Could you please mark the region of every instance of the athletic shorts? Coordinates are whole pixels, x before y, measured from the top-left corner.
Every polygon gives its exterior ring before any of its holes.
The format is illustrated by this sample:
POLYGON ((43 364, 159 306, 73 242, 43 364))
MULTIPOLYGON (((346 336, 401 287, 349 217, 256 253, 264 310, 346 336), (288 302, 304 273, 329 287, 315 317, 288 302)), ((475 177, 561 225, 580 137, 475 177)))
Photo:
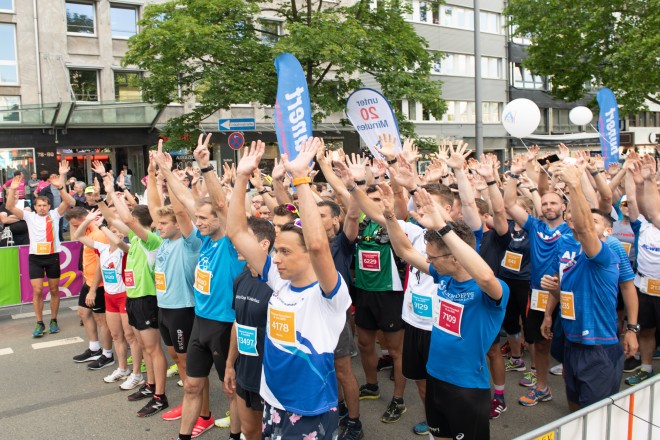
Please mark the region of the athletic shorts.
POLYGON ((619 392, 623 372, 624 356, 623 349, 619 343, 608 345, 598 345, 592 346, 565 341, 564 347, 563 372, 568 402, 578 403, 581 407, 585 407, 619 392))
POLYGON ((347 319, 344 327, 339 337, 337 346, 334 351, 334 356, 336 359, 348 356, 350 356, 351 346, 351 340, 353 336, 349 323, 347 319))
POLYGON ((30 254, 28 259, 29 265, 29 273, 30 279, 39 279, 44 278, 44 272, 47 279, 60 279, 60 262, 59 253, 53 253, 55 254, 43 255, 38 255, 30 254))
POLYGON ((638 322, 641 328, 644 329, 657 328, 660 323, 660 296, 654 296, 642 293, 638 290, 638 300, 639 304, 638 313, 638 322))
POLYGON ((174 309, 159 308, 159 329, 165 345, 174 349, 176 353, 186 354, 195 317, 194 307, 174 309))
POLYGON ((145 330, 149 328, 158 329, 158 313, 159 313, 156 296, 144 296, 146 297, 134 298, 127 298, 126 303, 126 307, 129 324, 140 331, 145 330))
POLYGON ((426 366, 428 359, 429 351, 430 347, 431 331, 420 329, 405 322, 404 327, 404 333, 402 361, 402 373, 405 378, 416 381, 425 380, 427 376, 426 366))
POLYGON ((397 291, 371 292, 356 288, 356 303, 355 322, 358 327, 367 330, 380 330, 384 332, 395 332, 403 329, 404 323, 401 314, 403 304, 404 296, 403 292, 397 291))
POLYGON ((246 407, 252 410, 262 412, 264 408, 264 402, 259 393, 247 390, 241 387, 237 381, 235 391, 238 396, 245 402, 246 407))
POLYGON ((302 416, 284 410, 278 409, 265 402, 264 406, 262 422, 262 438, 300 439, 311 438, 318 440, 331 440, 337 437, 339 420, 338 412, 331 410, 315 416, 302 416))
POLYGON ((501 278, 508 286, 510 290, 510 295, 507 303, 505 315, 502 326, 508 335, 513 335, 521 332, 520 321, 525 328, 527 306, 530 288, 530 280, 521 280, 506 278, 501 278))
POLYGON ((94 306, 90 307, 86 305, 86 299, 88 295, 90 290, 90 286, 85 283, 82 287, 78 299, 78 306, 86 308, 91 309, 93 313, 106 313, 106 309, 105 292, 102 286, 96 288, 96 294, 94 306))
POLYGON ((426 415, 429 431, 433 436, 440 437, 468 439, 474 440, 489 439, 489 425, 490 389, 463 388, 427 375, 426 390, 426 415))
POLYGON ((111 313, 117 313, 126 314, 126 301, 127 297, 125 292, 122 293, 112 294, 105 292, 105 304, 106 312, 111 313))
POLYGON ((231 337, 231 331, 233 323, 215 321, 195 316, 187 351, 187 359, 186 372, 189 377, 202 378, 208 377, 212 366, 215 365, 220 381, 224 381, 226 361, 228 355, 231 337))

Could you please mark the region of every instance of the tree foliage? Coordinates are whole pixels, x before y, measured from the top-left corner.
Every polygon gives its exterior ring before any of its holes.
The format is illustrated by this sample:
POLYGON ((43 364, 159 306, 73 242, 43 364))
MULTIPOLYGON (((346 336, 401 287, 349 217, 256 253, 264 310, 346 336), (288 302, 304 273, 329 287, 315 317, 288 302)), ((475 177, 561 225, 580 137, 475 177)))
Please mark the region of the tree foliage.
MULTIPOLYGON (((144 99, 162 107, 174 101, 184 102, 194 94, 198 105, 191 112, 170 121, 166 130, 171 136, 190 131, 204 119, 219 109, 228 109, 232 104, 252 102, 272 106, 276 98, 277 79, 273 61, 279 53, 290 52, 297 57, 305 72, 313 106, 315 124, 330 114, 344 109, 346 99, 351 92, 364 85, 360 77, 370 76, 378 82, 385 96, 393 103, 405 97, 419 102, 437 118, 441 117, 447 107, 441 97, 441 82, 430 80, 432 58, 427 49, 427 44, 402 17, 404 5, 397 1, 379 1, 377 7, 370 7, 371 1, 359 1, 349 6, 314 0, 267 3, 238 0, 171 0, 165 3, 148 5, 140 22, 141 32, 129 40, 129 49, 123 61, 125 65, 134 65, 149 72, 142 85, 144 99), (267 16, 282 20, 282 35, 273 35, 273 28, 257 17, 267 16)), ((410 135, 412 125, 401 122, 410 135)))
POLYGON ((602 0, 580 1, 550 0, 510 0, 506 11, 516 28, 516 35, 530 38, 532 42, 523 65, 534 73, 552 76, 552 94, 572 102, 583 97, 590 82, 611 88, 616 95, 619 105, 626 111, 634 112, 644 107, 645 98, 657 102, 660 78, 660 0, 602 0))

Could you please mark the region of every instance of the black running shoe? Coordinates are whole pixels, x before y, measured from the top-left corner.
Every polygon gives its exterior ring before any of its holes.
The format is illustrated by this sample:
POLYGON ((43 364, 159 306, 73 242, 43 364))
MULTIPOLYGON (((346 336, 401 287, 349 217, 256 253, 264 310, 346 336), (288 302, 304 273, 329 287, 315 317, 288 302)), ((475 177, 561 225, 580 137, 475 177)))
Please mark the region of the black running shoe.
POLYGON ((169 406, 167 398, 164 396, 160 398, 154 394, 150 401, 137 413, 138 417, 148 417, 153 415, 165 409, 169 406))
POLYGON ((405 404, 399 404, 393 400, 392 400, 388 406, 386 410, 381 419, 382 423, 390 423, 397 422, 400 418, 407 410, 405 404))
POLYGON ((393 367, 393 358, 389 355, 382 355, 378 360, 377 367, 377 371, 381 371, 387 369, 392 369, 393 367))
POLYGON ((110 358, 109 358, 104 355, 101 355, 98 359, 90 363, 87 368, 91 370, 99 370, 108 366, 110 366, 115 364, 115 359, 113 354, 110 358))
POLYGON ((139 390, 134 393, 129 395, 127 399, 130 401, 136 401, 152 397, 154 394, 154 392, 146 383, 139 388, 139 390))
POLYGON ((82 353, 73 357, 74 362, 81 363, 87 362, 94 361, 98 359, 102 356, 102 348, 96 351, 92 351, 88 348, 82 353))

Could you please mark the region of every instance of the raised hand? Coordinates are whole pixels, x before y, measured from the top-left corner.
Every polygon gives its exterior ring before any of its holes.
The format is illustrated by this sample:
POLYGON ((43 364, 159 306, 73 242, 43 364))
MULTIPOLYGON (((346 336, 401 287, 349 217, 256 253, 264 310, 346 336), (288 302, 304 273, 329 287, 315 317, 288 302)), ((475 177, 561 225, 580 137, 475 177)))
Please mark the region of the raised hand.
POLYGON ((554 171, 554 177, 556 177, 563 182, 568 186, 575 188, 580 185, 581 173, 582 172, 579 166, 573 165, 563 162, 559 162, 554 171))
POLYGON ((620 164, 617 162, 613 162, 608 165, 608 170, 607 168, 608 173, 610 176, 614 176, 616 174, 620 171, 620 164))
POLYGON ((333 161, 334 166, 334 170, 337 175, 342 181, 348 190, 350 190, 355 187, 355 179, 350 169, 346 163, 342 159, 333 161))
MULTIPOLYGON (((250 178, 256 169, 258 172, 258 167, 265 150, 265 145, 261 140, 251 142, 251 146, 244 148, 243 156, 240 160, 236 169, 236 174, 241 176, 250 178)), ((260 182, 261 177, 259 172, 258 179, 260 182)))
POLYGON ((205 140, 203 134, 200 134, 197 146, 194 151, 193 154, 200 168, 207 168, 210 163, 210 151, 208 150, 208 146, 212 133, 209 133, 205 140))
POLYGON ((418 147, 414 143, 413 139, 406 139, 403 144, 403 148, 401 154, 400 152, 400 157, 404 160, 409 163, 413 163, 422 157, 418 150, 418 147))
POLYGON ((85 218, 85 221, 90 222, 95 221, 100 215, 99 211, 95 209, 89 212, 85 218))
POLYGON ((647 154, 642 157, 641 162, 641 175, 644 180, 651 180, 655 179, 656 169, 656 163, 655 159, 651 156, 647 154))
POLYGON ((525 171, 525 160, 521 155, 517 155, 513 160, 511 164, 510 171, 513 174, 519 175, 525 171))
POLYGON ((387 164, 382 158, 373 158, 371 166, 369 168, 374 178, 379 178, 383 177, 386 173, 387 169, 388 169, 387 164))
POLYGON ((21 176, 14 176, 11 181, 10 188, 11 189, 16 190, 19 188, 22 181, 22 180, 21 176))
POLYGON ((524 155, 526 163, 528 163, 533 162, 537 157, 539 153, 540 149, 538 145, 533 145, 528 150, 528 152, 524 155))
POLYGON ((394 196, 393 192, 391 188, 387 183, 383 182, 383 183, 378 184, 378 190, 381 196, 382 203, 383 209, 383 215, 386 217, 394 216, 394 196))
POLYGON ((350 156, 346 156, 346 160, 347 164, 350 169, 353 176, 356 181, 365 180, 366 178, 366 166, 368 159, 359 155, 354 154, 353 152, 350 156))
POLYGON ((427 229, 438 230, 444 227, 446 223, 441 213, 425 189, 421 188, 414 193, 414 199, 418 208, 416 212, 410 212, 410 215, 421 225, 427 229))
POLYGON ((482 155, 481 160, 477 161, 472 159, 468 162, 470 169, 476 172, 479 176, 483 177, 487 181, 492 181, 494 178, 493 168, 494 169, 492 156, 488 156, 482 155))
POLYGON ((441 160, 434 160, 426 169, 425 176, 428 183, 432 183, 438 181, 440 181, 442 177, 448 174, 447 165, 441 160))
POLYGON ((282 159, 285 170, 294 178, 308 177, 309 165, 314 159, 317 151, 321 144, 320 138, 315 137, 313 138, 309 138, 302 144, 298 154, 293 161, 289 161, 287 155, 282 155, 282 159))
POLYGON ((467 150, 468 144, 460 140, 455 149, 451 143, 449 149, 449 157, 445 161, 449 167, 456 171, 457 170, 462 170, 466 159, 472 152, 472 150, 467 150))
POLYGON ((98 160, 94 160, 93 162, 92 160, 92 170, 96 173, 102 176, 106 173, 105 168, 102 162, 98 160))
POLYGON ((376 145, 375 148, 385 159, 389 161, 394 159, 396 155, 396 140, 395 136, 389 133, 385 133, 378 136, 379 140, 379 145, 376 145))
POLYGON ((390 172, 392 179, 401 186, 409 190, 414 189, 415 185, 415 178, 416 176, 413 168, 413 164, 404 159, 403 153, 399 153, 399 164, 398 171, 396 168, 392 168, 390 172))
POLYGON ((285 172, 284 166, 282 161, 275 158, 274 161, 274 166, 272 170, 271 176, 273 180, 280 181, 284 178, 285 172))
POLYGON ((103 179, 104 186, 105 192, 109 194, 113 192, 114 192, 114 181, 112 177, 108 172, 103 179))
POLYGON ((565 145, 566 144, 560 143, 558 147, 559 152, 558 150, 557 156, 562 160, 568 157, 570 157, 570 153, 569 148, 565 145))

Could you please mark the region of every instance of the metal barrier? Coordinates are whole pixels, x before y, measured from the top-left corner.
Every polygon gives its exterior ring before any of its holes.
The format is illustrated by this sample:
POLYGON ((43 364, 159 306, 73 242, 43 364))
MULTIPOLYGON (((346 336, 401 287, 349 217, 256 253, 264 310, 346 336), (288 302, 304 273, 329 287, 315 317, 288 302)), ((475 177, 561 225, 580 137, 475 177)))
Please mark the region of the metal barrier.
POLYGON ((660 374, 656 374, 640 384, 566 416, 514 439, 515 440, 650 440, 660 440, 660 374))

